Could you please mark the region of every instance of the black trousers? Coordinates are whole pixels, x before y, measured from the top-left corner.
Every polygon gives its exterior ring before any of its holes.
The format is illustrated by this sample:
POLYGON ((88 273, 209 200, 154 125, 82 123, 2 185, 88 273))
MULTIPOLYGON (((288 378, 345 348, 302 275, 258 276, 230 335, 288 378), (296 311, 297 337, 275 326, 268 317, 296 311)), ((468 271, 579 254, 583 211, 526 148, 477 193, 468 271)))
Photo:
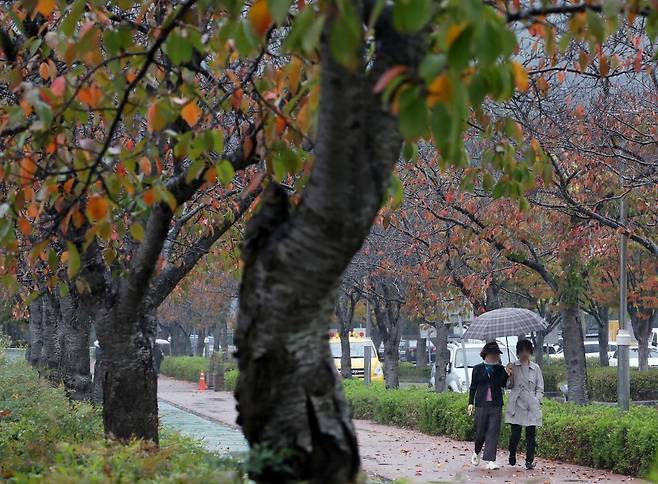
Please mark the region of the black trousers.
POLYGON ((502 406, 498 406, 487 403, 475 408, 475 451, 478 455, 484 446, 483 460, 488 461, 495 461, 497 448, 499 439, 502 414, 502 406))
MULTIPOLYGON (((532 463, 534 460, 536 444, 536 426, 525 426, 526 448, 526 463, 532 463)), ((516 454, 519 442, 521 437, 522 427, 521 425, 511 424, 511 433, 509 443, 510 460, 516 461, 516 454)))

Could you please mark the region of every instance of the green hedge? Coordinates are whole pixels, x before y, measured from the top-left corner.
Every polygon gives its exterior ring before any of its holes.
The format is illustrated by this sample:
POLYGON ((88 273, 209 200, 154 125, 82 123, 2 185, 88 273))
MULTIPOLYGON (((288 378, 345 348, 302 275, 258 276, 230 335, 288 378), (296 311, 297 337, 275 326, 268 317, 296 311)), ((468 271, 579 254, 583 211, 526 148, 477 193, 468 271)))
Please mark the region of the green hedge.
MULTIPOLYGON (((624 415, 614 408, 597 405, 582 406, 546 401, 544 405, 544 426, 538 429, 538 455, 546 458, 609 470, 629 475, 645 475, 654 461, 658 447, 658 413, 657 409, 636 407, 624 415)), ((452 393, 437 394, 419 387, 386 391, 381 383, 366 387, 362 382, 345 381, 345 393, 355 417, 373 420, 380 423, 411 428, 430 434, 443 435, 460 440, 473 440, 473 419, 466 414, 467 395, 452 393)), ((509 437, 509 426, 505 425, 501 431, 501 445, 505 445, 509 437)))
POLYGON ((423 382, 428 382, 430 378, 431 372, 431 368, 428 364, 423 368, 417 368, 415 363, 409 362, 399 362, 399 376, 400 380, 404 381, 423 382))
POLYGON ((83 403, 71 404, 66 398, 63 391, 40 382, 35 371, 22 361, 10 365, 0 357, 0 480, 11 479, 15 482, 78 482, 83 475, 86 482, 115 483, 199 483, 212 482, 245 483, 243 469, 236 463, 203 450, 198 442, 171 432, 162 432, 159 450, 141 441, 135 441, 127 445, 106 442, 103 436, 101 416, 98 409, 83 403))
MULTIPOLYGON (((592 400, 603 402, 617 402, 617 367, 600 367, 597 360, 588 359, 587 363, 588 383, 588 394, 592 400)), ((631 369, 631 399, 635 401, 658 400, 658 369, 651 369, 645 373, 635 369, 631 369)), ((563 360, 551 360, 550 364, 545 364, 542 368, 546 392, 559 392, 559 386, 566 381, 566 367, 563 360)))
MULTIPOLYGON (((203 357, 178 356, 174 357, 165 357, 160 368, 162 374, 174 378, 194 382, 198 382, 200 373, 207 373, 209 369, 210 359, 203 357)), ((224 363, 226 370, 232 370, 236 362, 231 359, 224 363)), ((215 354, 219 357, 219 353, 215 354)))
POLYGON ((175 357, 165 357, 162 362, 160 370, 162 374, 178 379, 195 382, 199 381, 200 372, 207 373, 210 360, 204 357, 186 356, 177 356, 175 357))

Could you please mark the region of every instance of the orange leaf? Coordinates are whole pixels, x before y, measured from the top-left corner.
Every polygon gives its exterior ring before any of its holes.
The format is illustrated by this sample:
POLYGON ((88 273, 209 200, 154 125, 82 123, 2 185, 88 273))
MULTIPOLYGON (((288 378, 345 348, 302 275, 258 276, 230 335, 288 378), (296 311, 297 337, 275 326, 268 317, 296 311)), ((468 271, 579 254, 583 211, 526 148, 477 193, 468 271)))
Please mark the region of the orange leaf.
POLYGON ((19 229, 23 235, 28 236, 32 233, 32 226, 29 221, 25 218, 21 216, 18 220, 19 229))
POLYGON ((382 92, 389 83, 396 77, 403 72, 407 70, 407 67, 403 65, 397 65, 390 68, 383 73, 377 81, 373 89, 373 92, 376 93, 382 92))
POLYGON ((19 176, 21 184, 24 186, 32 182, 37 169, 35 162, 31 159, 26 157, 21 160, 19 170, 19 176))
POLYGON ((154 132, 162 130, 166 125, 166 121, 162 115, 159 109, 157 102, 153 102, 149 107, 147 113, 147 130, 150 132, 154 132))
POLYGON ((147 176, 151 175, 152 171, 151 163, 149 159, 145 157, 142 157, 139 161, 140 170, 147 176))
POLYGON ((272 18, 268 8, 267 0, 256 0, 249 11, 248 17, 252 27, 256 34, 261 37, 267 32, 272 22, 272 18))
POLYGON ((45 17, 49 16, 52 13, 56 6, 56 0, 38 0, 35 10, 40 13, 45 17))
POLYGON ((430 107, 434 106, 437 102, 450 100, 449 99, 452 93, 452 88, 450 80, 446 74, 442 74, 438 76, 429 84, 428 89, 427 103, 430 107))
POLYGON ((96 107, 102 96, 102 92, 96 85, 92 84, 91 86, 85 88, 81 88, 78 93, 78 98, 82 103, 87 105, 92 108, 96 107))
POLYGON ((527 91, 529 85, 529 81, 528 74, 524 66, 517 62, 513 60, 512 65, 514 80, 516 88, 520 91, 527 91))
POLYGON ((46 80, 49 78, 50 74, 50 70, 48 65, 46 62, 42 62, 40 65, 39 69, 39 73, 42 79, 46 80))
POLYGON ((71 193, 72 188, 75 181, 75 178, 70 178, 64 183, 63 188, 66 194, 71 193))
POLYGON ((155 199, 155 195, 152 189, 148 189, 150 190, 145 191, 143 195, 143 199, 146 204, 146 205, 150 206, 154 203, 155 199))
POLYGON ((459 36, 466 28, 468 24, 463 22, 458 24, 452 25, 448 30, 446 34, 446 43, 449 48, 459 36))
POLYGON ((91 219, 98 220, 102 219, 107 214, 108 210, 108 202, 106 198, 101 196, 93 196, 89 198, 87 205, 87 214, 91 219))
POLYGON ((194 127, 197 123, 201 115, 201 111, 197 104, 194 101, 187 104, 182 108, 181 112, 181 116, 186 122, 190 127, 194 127))

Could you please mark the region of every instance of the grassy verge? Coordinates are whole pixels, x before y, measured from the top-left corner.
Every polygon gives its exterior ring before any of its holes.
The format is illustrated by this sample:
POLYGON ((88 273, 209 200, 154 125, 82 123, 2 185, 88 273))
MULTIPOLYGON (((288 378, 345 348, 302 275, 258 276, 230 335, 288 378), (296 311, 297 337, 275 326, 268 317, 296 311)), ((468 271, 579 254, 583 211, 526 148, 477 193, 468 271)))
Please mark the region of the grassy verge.
POLYGON ((71 404, 60 389, 51 387, 39 380, 35 372, 23 362, 8 363, 0 357, 0 480, 7 479, 21 483, 45 482, 58 483, 83 482, 106 483, 202 483, 211 482, 244 483, 244 472, 237 463, 206 451, 195 441, 172 432, 162 431, 160 448, 139 441, 124 445, 106 441, 103 436, 101 415, 98 409, 83 403, 71 404))

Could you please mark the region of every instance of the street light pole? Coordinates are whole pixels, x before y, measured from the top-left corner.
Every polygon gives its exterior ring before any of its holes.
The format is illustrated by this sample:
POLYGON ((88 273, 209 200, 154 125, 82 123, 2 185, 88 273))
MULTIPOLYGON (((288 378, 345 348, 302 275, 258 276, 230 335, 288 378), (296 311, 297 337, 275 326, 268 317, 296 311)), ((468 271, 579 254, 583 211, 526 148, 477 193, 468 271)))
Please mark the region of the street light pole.
MULTIPOLYGON (((617 337, 618 357, 617 361, 618 373, 618 407, 624 411, 629 409, 630 401, 629 347, 631 340, 631 336, 628 330, 627 321, 627 275, 626 268, 627 246, 627 238, 625 232, 622 232, 620 242, 620 293, 619 316, 619 329, 617 337)), ((626 215, 626 203, 625 196, 622 195, 620 202, 620 224, 624 226, 626 215)), ((622 191, 623 189, 623 177, 622 179, 622 191)))

